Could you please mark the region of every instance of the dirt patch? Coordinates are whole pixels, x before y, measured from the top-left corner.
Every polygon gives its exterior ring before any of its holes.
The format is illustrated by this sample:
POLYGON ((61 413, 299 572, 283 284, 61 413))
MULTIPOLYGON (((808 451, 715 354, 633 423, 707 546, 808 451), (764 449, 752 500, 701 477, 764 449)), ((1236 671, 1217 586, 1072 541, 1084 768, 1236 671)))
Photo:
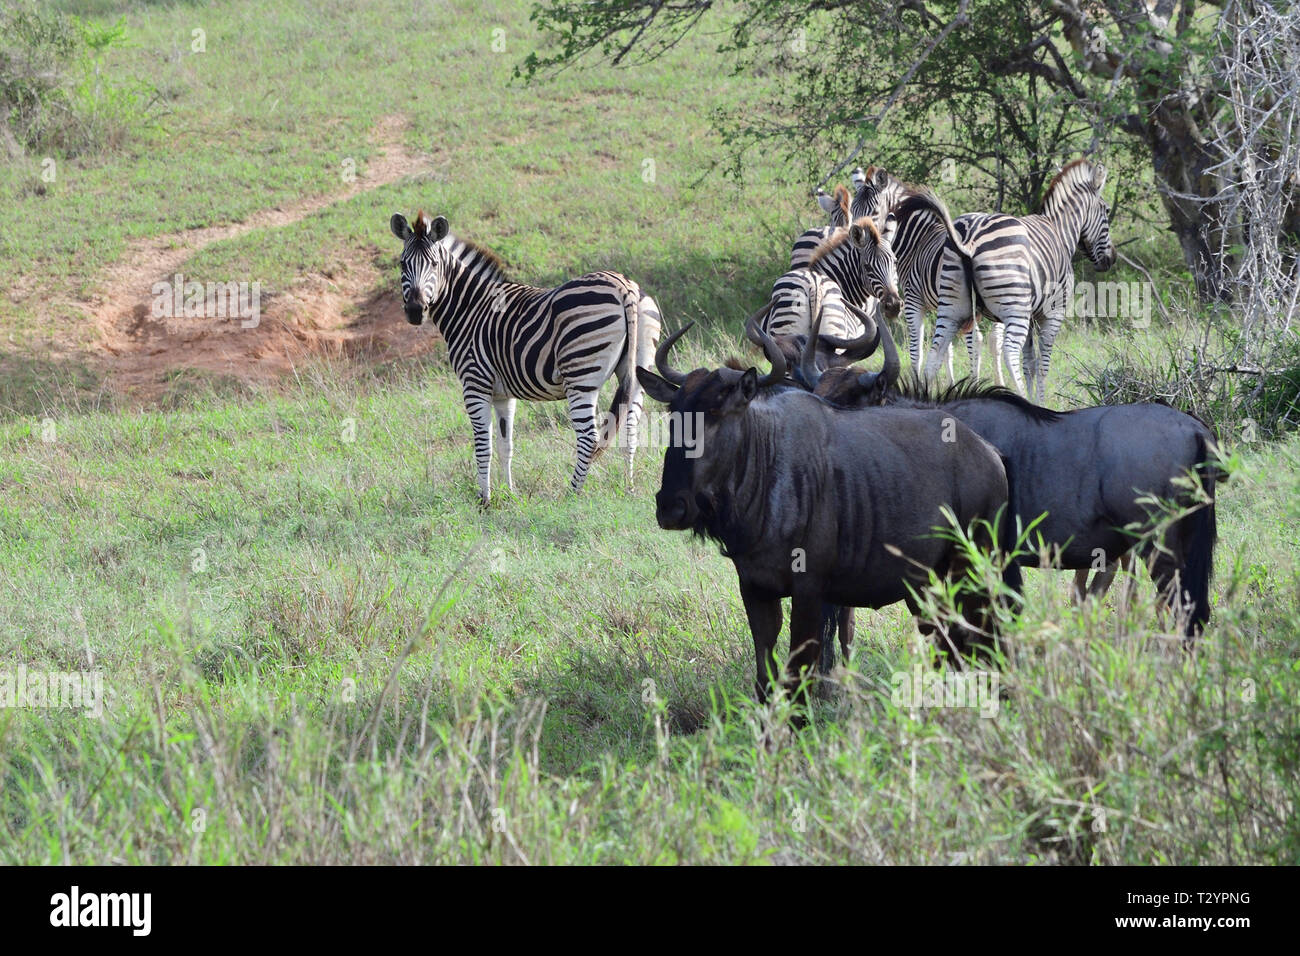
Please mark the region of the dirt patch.
POLYGON ((272 384, 312 357, 327 356, 379 362, 419 355, 433 347, 436 336, 408 326, 403 317, 394 276, 382 277, 373 266, 352 264, 330 275, 311 274, 301 277, 288 291, 261 299, 258 320, 200 317, 154 318, 150 290, 155 282, 170 280, 192 256, 211 244, 257 230, 283 228, 333 204, 428 168, 428 159, 406 149, 401 142, 405 120, 395 116, 381 119, 370 136, 379 152, 353 182, 329 195, 309 198, 257 213, 241 223, 187 230, 133 243, 124 257, 101 275, 93 299, 79 304, 88 311, 94 334, 95 362, 108 388, 149 404, 158 399, 170 378, 188 369, 254 384, 272 384), (394 290, 377 291, 388 278, 394 290))

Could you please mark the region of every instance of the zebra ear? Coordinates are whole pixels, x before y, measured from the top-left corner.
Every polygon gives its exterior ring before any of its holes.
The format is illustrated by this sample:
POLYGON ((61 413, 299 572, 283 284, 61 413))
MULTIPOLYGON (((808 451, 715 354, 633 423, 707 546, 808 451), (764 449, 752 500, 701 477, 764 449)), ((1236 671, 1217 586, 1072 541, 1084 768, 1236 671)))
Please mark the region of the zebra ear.
POLYGON ((405 217, 400 214, 394 214, 390 220, 390 228, 393 234, 400 240, 405 241, 412 235, 412 231, 405 217))
POLYGON ((446 217, 440 215, 432 222, 432 234, 435 241, 441 241, 449 234, 449 224, 446 217))
POLYGON ((886 216, 884 227, 880 230, 882 238, 886 243, 892 243, 896 234, 898 223, 896 216, 891 213, 886 216))
POLYGON ((867 243, 867 232, 861 225, 854 223, 849 230, 849 241, 855 246, 859 248, 865 247, 867 243))
POLYGON ((819 205, 826 214, 833 214, 836 208, 836 202, 835 198, 825 192, 824 189, 818 188, 816 199, 819 205))
POLYGON ((1095 189, 1099 192, 1102 190, 1107 176, 1107 170, 1105 166, 1099 162, 1094 165, 1093 178, 1095 189))
POLYGON ((882 188, 886 187, 888 185, 889 175, 885 169, 881 167, 877 167, 874 174, 874 181, 877 187, 882 188))

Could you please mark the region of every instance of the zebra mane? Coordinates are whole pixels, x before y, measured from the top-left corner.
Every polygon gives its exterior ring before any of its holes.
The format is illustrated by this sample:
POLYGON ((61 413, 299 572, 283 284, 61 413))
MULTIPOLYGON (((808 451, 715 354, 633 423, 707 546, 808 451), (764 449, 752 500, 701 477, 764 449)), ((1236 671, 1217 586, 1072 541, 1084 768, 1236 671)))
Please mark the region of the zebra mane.
POLYGON ((1087 180, 1090 185, 1095 171, 1090 160, 1086 157, 1081 157, 1065 165, 1051 181, 1045 191, 1041 207, 1043 211, 1047 209, 1058 187, 1063 188, 1068 188, 1071 181, 1079 181, 1074 172, 1082 167, 1088 172, 1087 180))
POLYGON ((927 406, 939 406, 963 400, 995 400, 1011 405, 1036 422, 1051 423, 1060 419, 1064 413, 1034 404, 1011 389, 968 376, 953 383, 945 388, 938 386, 936 382, 927 382, 913 372, 894 385, 895 397, 909 402, 927 406))
MULTIPOLYGON (((813 251, 807 263, 807 268, 811 268, 830 255, 847 241, 851 230, 850 226, 836 227, 832 235, 813 251)), ((869 216, 863 216, 852 223, 870 231, 878 244, 883 240, 873 219, 869 216)))
MULTIPOLYGON (((476 257, 486 261, 497 278, 503 280, 507 279, 505 264, 499 255, 472 240, 454 236, 456 242, 470 254, 470 258, 476 257)), ((461 261, 465 261, 467 257, 453 245, 453 252, 461 261)))

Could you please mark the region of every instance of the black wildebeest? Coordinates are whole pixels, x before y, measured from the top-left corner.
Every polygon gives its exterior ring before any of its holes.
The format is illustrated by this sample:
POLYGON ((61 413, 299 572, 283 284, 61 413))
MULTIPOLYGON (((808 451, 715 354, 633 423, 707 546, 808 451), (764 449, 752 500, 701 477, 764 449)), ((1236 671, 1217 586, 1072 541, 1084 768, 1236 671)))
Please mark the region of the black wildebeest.
MULTIPOLYGON (((964 529, 973 526, 977 547, 993 548, 994 524, 1007 501, 1007 478, 998 452, 963 425, 950 426, 950 417, 934 410, 893 408, 837 409, 801 389, 784 384, 785 360, 774 346, 767 348, 772 371, 760 377, 756 369, 723 368, 682 373, 669 366, 668 353, 689 325, 666 339, 655 352, 659 374, 638 368, 639 379, 648 395, 670 407, 670 440, 656 502, 656 519, 664 530, 689 530, 717 541, 735 566, 755 646, 758 698, 765 701, 774 678, 774 653, 782 622, 781 598, 791 597, 791 674, 786 686, 800 686, 801 675, 818 659, 823 604, 879 608, 902 600, 918 610, 909 587, 923 586, 931 569, 941 576, 961 576, 969 561, 959 544, 934 530, 947 525, 941 509, 948 509, 964 529), (698 441, 688 450, 678 431, 688 420, 698 441)), ((970 628, 923 621, 925 631, 944 635, 948 652, 964 653, 987 641, 987 597, 967 593, 959 609, 970 628)))
MULTIPOLYGON (((1197 418, 1159 403, 1092 407, 1059 413, 1033 404, 1006 389, 966 381, 938 393, 915 379, 898 386, 898 357, 887 329, 883 331, 885 370, 873 374, 854 367, 818 368, 818 329, 813 326, 795 379, 832 403, 849 407, 889 406, 940 409, 956 417, 1000 451, 1013 478, 1011 515, 1024 528, 1043 515, 1027 543, 1048 550, 1054 566, 1076 571, 1076 592, 1081 596, 1090 570, 1098 570, 1090 594, 1103 593, 1120 561, 1134 551, 1145 560, 1163 600, 1185 616, 1185 635, 1189 640, 1202 630, 1210 615, 1209 595, 1217 530, 1213 493, 1215 482, 1226 477, 1215 461, 1216 437, 1211 429, 1197 418), (1163 521, 1168 503, 1181 510, 1177 520, 1163 521), (1199 491, 1184 480, 1194 473, 1199 491)), ((1036 559, 1031 555, 1019 558, 1026 565, 1036 559)))

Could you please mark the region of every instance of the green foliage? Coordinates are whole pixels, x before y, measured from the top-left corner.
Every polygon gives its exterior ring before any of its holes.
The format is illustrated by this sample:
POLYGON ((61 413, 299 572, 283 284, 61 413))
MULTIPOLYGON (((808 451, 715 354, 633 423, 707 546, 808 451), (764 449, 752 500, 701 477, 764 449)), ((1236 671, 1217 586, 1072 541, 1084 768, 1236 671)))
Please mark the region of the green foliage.
POLYGON ((106 26, 30 3, 19 3, 0 11, 0 110, 12 152, 18 147, 67 157, 113 149, 146 130, 155 115, 156 91, 143 80, 105 74, 105 64, 113 50, 127 45, 126 16, 106 26))

